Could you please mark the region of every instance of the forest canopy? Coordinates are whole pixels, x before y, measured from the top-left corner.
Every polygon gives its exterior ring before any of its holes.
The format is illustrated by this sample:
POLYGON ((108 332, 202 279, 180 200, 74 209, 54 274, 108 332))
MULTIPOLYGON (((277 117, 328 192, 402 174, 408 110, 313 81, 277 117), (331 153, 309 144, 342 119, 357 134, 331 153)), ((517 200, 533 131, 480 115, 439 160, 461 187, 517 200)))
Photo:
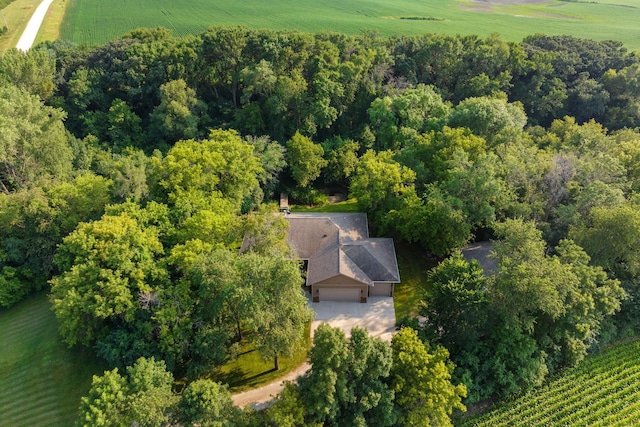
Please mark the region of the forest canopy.
MULTIPOLYGON (((388 425, 427 416, 443 421, 466 393, 468 402, 512 394, 541 383, 547 375, 581 360, 592 348, 639 331, 640 154, 640 57, 614 41, 599 42, 566 36, 531 35, 518 44, 491 37, 433 35, 384 39, 372 34, 353 36, 331 33, 310 33, 213 27, 198 36, 175 37, 167 29, 139 29, 94 48, 59 42, 42 44, 28 52, 8 51, 0 60, 0 303, 9 307, 34 290, 48 287, 64 341, 91 347, 115 369, 94 381, 133 391, 135 370, 169 371, 195 379, 234 354, 234 343, 249 333, 262 357, 274 362, 298 348, 311 317, 301 286, 304 278, 286 243, 286 223, 272 214, 274 195, 285 190, 296 204, 320 204, 327 200, 323 188, 339 187, 354 197, 375 231, 408 243, 443 262, 425 277, 429 285, 420 311, 428 321, 414 325, 422 342, 406 331, 388 348, 356 331, 353 340, 325 330, 326 345, 347 361, 360 346, 386 367, 376 380, 354 375, 354 384, 338 384, 345 396, 358 387, 377 389, 381 406, 365 408, 348 400, 308 408, 303 420, 321 423, 364 422, 377 417, 388 425), (447 379, 438 386, 447 391, 446 409, 420 406, 427 399, 404 377, 416 367, 390 361, 411 350, 447 379), (494 239, 494 273, 462 258, 459 250, 472 241, 494 239), (247 232, 256 240, 251 250, 239 253, 240 242, 247 232), (401 400, 392 396, 410 389, 401 400)), ((193 383, 180 399, 161 387, 167 402, 203 399, 203 393, 227 393, 216 383, 193 383)), ((324 379, 311 371, 298 389, 287 388, 282 405, 294 402, 324 379)), ((82 407, 99 417, 89 396, 82 407)), ((185 417, 202 417, 183 408, 185 417)))

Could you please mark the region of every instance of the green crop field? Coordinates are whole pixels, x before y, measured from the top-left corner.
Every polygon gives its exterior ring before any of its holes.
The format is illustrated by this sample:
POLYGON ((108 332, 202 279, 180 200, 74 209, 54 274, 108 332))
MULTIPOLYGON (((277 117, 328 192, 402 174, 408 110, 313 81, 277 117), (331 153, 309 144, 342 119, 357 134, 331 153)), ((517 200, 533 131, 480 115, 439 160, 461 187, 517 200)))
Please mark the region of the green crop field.
POLYGON ((640 340, 636 340, 619 344, 587 359, 574 369, 569 370, 542 389, 534 391, 512 402, 481 416, 469 419, 458 425, 462 427, 529 426, 626 426, 640 425, 640 340))
POLYGON ((134 28, 163 26, 172 29, 175 35, 196 34, 213 25, 241 25, 255 28, 288 29, 315 32, 327 30, 353 34, 365 31, 376 31, 381 35, 435 33, 488 35, 496 31, 506 40, 520 41, 524 36, 539 32, 549 34, 566 34, 599 40, 608 39, 621 40, 630 49, 640 49, 640 6, 636 0, 566 0, 322 0, 246 0, 241 2, 234 0, 100 0, 63 0, 68 2, 66 15, 61 26, 61 38, 78 43, 97 44, 113 39, 134 28))
POLYGON ((25 300, 13 308, 0 310, 0 426, 72 426, 76 418, 81 396, 86 395, 90 387, 93 374, 102 374, 104 367, 92 356, 93 350, 79 351, 70 351, 60 340, 57 329, 58 325, 46 296, 42 294, 25 300))

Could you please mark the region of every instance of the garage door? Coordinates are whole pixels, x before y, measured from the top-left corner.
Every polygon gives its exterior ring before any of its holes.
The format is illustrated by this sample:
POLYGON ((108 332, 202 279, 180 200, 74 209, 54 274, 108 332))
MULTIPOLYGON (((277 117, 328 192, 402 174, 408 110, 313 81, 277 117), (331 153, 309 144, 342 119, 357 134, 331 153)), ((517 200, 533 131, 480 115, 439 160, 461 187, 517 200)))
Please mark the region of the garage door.
POLYGON ((346 301, 359 302, 361 293, 359 288, 319 288, 319 301, 346 301))
POLYGON ((388 283, 376 283, 374 286, 369 288, 369 295, 374 296, 391 296, 391 290, 392 284, 388 283))

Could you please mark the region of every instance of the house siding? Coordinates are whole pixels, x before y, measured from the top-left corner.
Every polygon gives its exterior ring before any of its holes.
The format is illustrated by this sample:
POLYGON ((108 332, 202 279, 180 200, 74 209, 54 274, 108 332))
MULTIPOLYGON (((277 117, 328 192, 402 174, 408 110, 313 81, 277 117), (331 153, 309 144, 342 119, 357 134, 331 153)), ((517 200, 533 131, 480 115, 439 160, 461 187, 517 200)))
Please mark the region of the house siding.
MULTIPOLYGON (((359 301, 362 303, 366 303, 367 301, 369 286, 365 284, 351 285, 342 283, 332 284, 328 284, 315 284, 311 286, 311 290, 313 299, 313 302, 317 302, 322 301, 321 296, 321 289, 337 289, 358 290, 360 295, 359 301)), ((353 297, 353 301, 357 301, 357 299, 353 297)))

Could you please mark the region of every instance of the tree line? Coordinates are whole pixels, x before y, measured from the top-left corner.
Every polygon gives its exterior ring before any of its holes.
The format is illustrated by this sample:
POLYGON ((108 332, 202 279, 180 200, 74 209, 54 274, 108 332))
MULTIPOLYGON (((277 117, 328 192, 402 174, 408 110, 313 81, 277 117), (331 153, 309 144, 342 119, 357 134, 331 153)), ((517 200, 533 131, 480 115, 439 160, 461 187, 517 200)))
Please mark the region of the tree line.
POLYGON ((317 329, 310 355, 311 369, 294 383, 288 382, 270 407, 260 413, 249 406, 243 409, 234 407, 226 385, 203 378, 190 383, 177 393, 172 387, 174 379, 163 361, 141 357, 121 374, 117 368, 94 377, 90 393, 81 400, 79 426, 116 426, 137 425, 160 426, 170 425, 272 427, 369 425, 384 426, 429 425, 452 426, 450 417, 453 410, 464 410, 461 400, 466 392, 464 385, 454 386, 451 382, 453 367, 444 348, 431 349, 423 343, 413 329, 406 328, 397 333, 390 344, 369 336, 367 330, 357 327, 353 329, 349 338, 340 330, 324 324, 317 329))
MULTIPOLYGON (((62 338, 70 345, 88 345, 123 374, 140 359, 161 361, 169 371, 195 379, 230 356, 245 330, 251 334, 259 351, 277 367, 278 356, 295 351, 310 317, 300 286, 303 278, 286 245, 286 224, 274 218, 266 202, 282 189, 300 203, 324 203, 323 187, 346 187, 376 231, 416 245, 426 253, 444 261, 427 276, 422 324, 409 320, 429 349, 446 348, 456 366, 450 381, 467 386, 467 402, 512 394, 541 383, 553 371, 579 362, 589 350, 637 331, 640 221, 637 214, 639 179, 638 56, 615 41, 598 42, 565 36, 533 35, 516 44, 491 37, 430 35, 384 39, 368 33, 358 36, 233 28, 212 28, 198 36, 174 37, 167 29, 138 29, 100 47, 86 47, 57 42, 43 44, 26 53, 10 50, 0 60, 0 305, 10 306, 34 290, 49 287, 62 338), (463 261, 457 250, 473 240, 495 239, 495 272, 485 272, 476 264, 463 261), (255 237, 250 251, 238 253, 239 244, 246 233, 255 237)), ((324 408, 308 408, 302 418, 329 425, 342 422, 338 403, 325 402, 324 408)), ((391 425, 404 415, 389 409, 386 418, 391 425)), ((289 396, 311 392, 302 383, 289 396)), ((384 398, 369 410, 384 410, 384 398)))

